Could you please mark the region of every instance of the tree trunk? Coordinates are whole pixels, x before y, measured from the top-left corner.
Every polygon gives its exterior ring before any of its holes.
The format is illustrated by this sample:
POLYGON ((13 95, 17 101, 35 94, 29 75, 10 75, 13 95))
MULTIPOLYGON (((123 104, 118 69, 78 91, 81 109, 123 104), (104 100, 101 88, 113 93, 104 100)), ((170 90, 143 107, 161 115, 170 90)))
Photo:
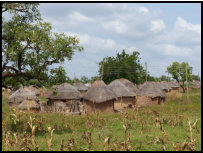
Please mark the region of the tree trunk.
POLYGON ((185 93, 184 81, 182 86, 181 84, 181 88, 183 89, 183 93, 185 93))

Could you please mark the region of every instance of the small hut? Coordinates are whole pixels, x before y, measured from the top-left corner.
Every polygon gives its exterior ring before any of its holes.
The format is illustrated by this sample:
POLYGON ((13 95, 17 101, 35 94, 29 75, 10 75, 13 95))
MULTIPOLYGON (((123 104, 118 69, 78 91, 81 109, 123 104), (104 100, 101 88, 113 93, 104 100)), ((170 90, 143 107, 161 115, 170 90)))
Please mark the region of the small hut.
POLYGON ((116 80, 120 81, 122 84, 123 84, 130 90, 135 93, 136 93, 138 89, 137 88, 133 83, 126 79, 122 78, 116 80))
POLYGON ((40 106, 39 103, 35 102, 37 101, 29 100, 24 100, 23 102, 18 105, 18 108, 21 110, 26 110, 39 111, 40 110, 40 106))
POLYGON ((201 88, 201 82, 199 81, 193 80, 192 85, 193 90, 194 89, 199 88, 201 88))
POLYGON ((114 112, 114 101, 118 99, 117 98, 114 92, 101 80, 96 80, 91 86, 83 98, 83 103, 87 112, 89 113, 100 112, 114 112))
POLYGON ((157 84, 160 88, 162 90, 166 93, 170 92, 172 88, 171 89, 170 83, 169 83, 165 81, 160 81, 162 82, 156 82, 157 84))
POLYGON ((89 88, 82 83, 75 83, 74 86, 82 95, 83 97, 85 95, 88 89, 89 88))
POLYGON ((123 84, 118 80, 115 80, 113 81, 108 85, 111 90, 115 93, 118 99, 114 103, 114 109, 117 110, 118 110, 129 107, 133 107, 135 104, 135 96, 137 95, 130 90, 123 84))
POLYGON ((26 100, 30 100, 38 102, 39 101, 38 97, 37 97, 35 92, 33 92, 29 89, 26 87, 21 87, 16 91, 9 97, 8 102, 10 105, 19 105, 22 101, 26 100))
POLYGON ((170 84, 170 86, 173 91, 177 91, 179 88, 179 86, 177 82, 173 81, 171 81, 170 84))
POLYGON ((145 82, 142 86, 137 92, 136 95, 137 93, 137 98, 136 105, 139 106, 147 106, 155 104, 159 104, 164 101, 166 96, 165 92, 160 89, 155 83, 151 82, 145 82))
POLYGON ((37 87, 33 85, 29 85, 31 86, 25 87, 29 89, 37 95, 35 96, 39 96, 40 94, 40 93, 37 87))
POLYGON ((56 90, 55 89, 51 95, 47 97, 48 100, 46 105, 44 104, 41 106, 46 107, 52 107, 50 108, 43 108, 40 110, 46 110, 46 109, 52 112, 58 112, 69 113, 69 114, 73 113, 80 114, 79 105, 80 100, 82 96, 81 95, 79 91, 74 87, 71 85, 67 83, 62 83, 64 84, 59 85, 56 90))

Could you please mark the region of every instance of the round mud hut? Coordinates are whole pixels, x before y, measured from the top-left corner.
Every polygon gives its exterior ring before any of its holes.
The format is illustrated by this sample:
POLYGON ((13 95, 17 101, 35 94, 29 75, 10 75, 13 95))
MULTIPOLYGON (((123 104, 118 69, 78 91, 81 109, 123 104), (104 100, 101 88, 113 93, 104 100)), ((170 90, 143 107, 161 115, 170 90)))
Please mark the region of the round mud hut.
POLYGON ((42 111, 55 112, 59 112, 71 114, 80 114, 79 104, 80 102, 81 97, 82 97, 80 93, 76 88, 71 85, 67 83, 64 83, 60 85, 55 89, 52 94, 47 97, 48 101, 42 105, 40 106, 42 107, 41 109, 42 111))
POLYGON ((113 81, 108 85, 111 90, 115 93, 118 99, 114 102, 114 108, 115 110, 119 110, 130 107, 134 107, 135 103, 135 100, 136 94, 130 90, 123 84, 118 80, 115 80, 113 81))
POLYGON ((24 100, 23 102, 18 105, 18 109, 23 110, 39 111, 40 111, 40 107, 39 103, 35 102, 37 101, 29 100, 24 100))
POLYGON ((118 100, 114 92, 101 80, 96 80, 91 86, 83 98, 83 103, 85 108, 87 112, 87 113, 104 112, 114 112, 114 101, 118 100))
POLYGON ((85 95, 88 89, 89 88, 82 83, 75 83, 74 86, 81 94, 83 97, 85 95))
POLYGON ((9 105, 16 106, 18 105, 25 100, 30 100, 34 101, 39 102, 38 96, 36 96, 36 93, 31 91, 29 88, 25 87, 21 87, 13 93, 9 98, 8 101, 9 105))
POLYGON ((137 92, 137 99, 136 104, 138 107, 143 106, 148 106, 156 104, 159 104, 165 100, 166 96, 165 92, 160 89, 156 84, 157 83, 149 82, 145 82, 142 86, 137 92))

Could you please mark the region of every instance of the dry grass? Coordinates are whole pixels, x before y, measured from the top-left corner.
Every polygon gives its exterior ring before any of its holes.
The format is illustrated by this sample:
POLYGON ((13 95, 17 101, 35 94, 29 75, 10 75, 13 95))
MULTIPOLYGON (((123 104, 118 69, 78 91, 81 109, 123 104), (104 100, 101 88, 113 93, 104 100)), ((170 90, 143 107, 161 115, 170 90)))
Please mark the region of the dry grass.
POLYGON ((46 151, 50 150, 57 151, 69 151, 84 150, 88 151, 99 150, 103 151, 110 150, 128 151, 141 150, 153 150, 155 151, 160 150, 164 151, 175 150, 179 151, 186 150, 201 150, 201 95, 200 90, 195 90, 190 92, 191 103, 185 104, 184 101, 186 98, 185 94, 180 94, 174 93, 170 95, 163 106, 157 105, 146 107, 127 109, 122 112, 105 114, 99 113, 90 115, 89 114, 78 116, 70 116, 58 113, 52 114, 36 114, 32 112, 25 112, 12 109, 6 104, 6 99, 3 99, 2 108, 3 106, 2 127, 2 145, 4 150, 35 151, 33 150, 46 151))

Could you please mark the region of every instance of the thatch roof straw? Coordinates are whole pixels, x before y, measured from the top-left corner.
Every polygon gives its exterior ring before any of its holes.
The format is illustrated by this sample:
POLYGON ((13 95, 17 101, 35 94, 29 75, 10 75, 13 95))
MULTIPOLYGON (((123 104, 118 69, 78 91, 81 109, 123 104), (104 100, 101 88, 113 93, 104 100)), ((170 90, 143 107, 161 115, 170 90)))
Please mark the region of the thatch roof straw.
POLYGON ((29 89, 37 95, 35 96, 39 96, 40 94, 40 92, 39 92, 37 87, 33 85, 31 85, 27 87, 24 87, 29 89))
POLYGON ((19 106, 18 104, 18 108, 22 110, 39 110, 40 109, 40 105, 35 101, 31 100, 24 100, 19 106))
POLYGON ((137 86, 137 90, 139 90, 141 88, 143 84, 138 84, 137 86))
POLYGON ((173 81, 172 81, 169 83, 171 88, 178 88, 179 86, 177 82, 173 81))
POLYGON ((166 96, 165 92, 161 90, 155 82, 145 82, 139 90, 138 88, 137 95, 140 96, 146 96, 152 98, 158 97, 165 98, 166 96))
POLYGON ((130 90, 123 84, 118 80, 115 80, 113 81, 108 85, 112 91, 116 94, 117 97, 135 97, 136 95, 135 93, 130 90))
POLYGON ((18 108, 22 110, 39 110, 40 109, 40 105, 35 101, 29 100, 24 100, 19 106, 18 104, 18 108))
POLYGON ((193 80, 192 85, 193 88, 201 88, 201 82, 199 81, 193 80))
POLYGON ((166 82, 167 81, 163 81, 159 82, 156 82, 162 90, 171 90, 171 88, 170 83, 166 82))
POLYGON ((117 96, 115 94, 102 80, 96 80, 91 86, 83 98, 84 99, 90 101, 94 103, 100 103, 110 100, 117 100, 117 96))
POLYGON ((75 83, 74 86, 77 90, 82 91, 87 91, 88 89, 89 88, 82 83, 75 83))
POLYGON ((82 97, 80 93, 76 88, 71 85, 67 83, 62 83, 64 84, 59 85, 56 90, 52 93, 53 94, 49 96, 46 98, 51 99, 63 100, 67 100, 80 99, 82 97))
POLYGON ((116 80, 118 80, 122 83, 133 92, 135 93, 137 90, 137 88, 133 83, 126 79, 122 78, 118 79, 116 80))
POLYGON ((16 91, 9 97, 8 102, 11 104, 19 104, 24 100, 28 100, 39 101, 38 97, 37 97, 35 92, 33 92, 29 89, 25 87, 22 87, 20 88, 16 91))

